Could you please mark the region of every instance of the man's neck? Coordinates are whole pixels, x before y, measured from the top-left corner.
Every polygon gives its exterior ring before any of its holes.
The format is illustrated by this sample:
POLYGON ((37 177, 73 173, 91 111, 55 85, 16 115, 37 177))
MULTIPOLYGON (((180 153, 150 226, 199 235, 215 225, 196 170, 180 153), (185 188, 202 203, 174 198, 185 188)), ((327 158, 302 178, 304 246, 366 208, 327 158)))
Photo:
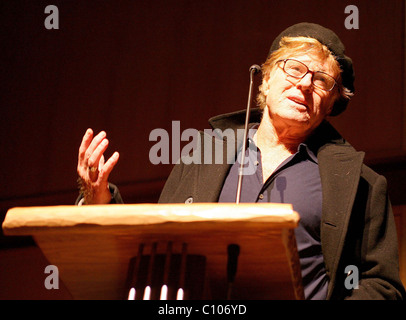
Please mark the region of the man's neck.
POLYGON ((282 151, 285 150, 292 154, 296 152, 299 145, 306 140, 307 136, 308 136, 306 132, 295 131, 294 128, 287 126, 283 126, 283 129, 279 128, 275 126, 266 109, 264 112, 262 119, 254 139, 255 142, 260 149, 264 151, 267 150, 278 150, 282 151))

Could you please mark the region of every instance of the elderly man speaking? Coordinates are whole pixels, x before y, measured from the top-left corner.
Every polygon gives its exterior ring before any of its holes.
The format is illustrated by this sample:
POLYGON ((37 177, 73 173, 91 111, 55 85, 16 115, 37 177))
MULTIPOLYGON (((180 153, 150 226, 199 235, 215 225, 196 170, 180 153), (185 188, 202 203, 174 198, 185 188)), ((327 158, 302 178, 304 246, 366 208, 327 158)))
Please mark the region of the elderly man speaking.
MULTIPOLYGON (((257 99, 259 107, 251 111, 246 151, 241 149, 242 141, 237 141, 234 158, 238 159, 239 153, 244 152, 256 167, 253 173, 245 175, 241 187, 241 202, 258 202, 291 203, 300 216, 300 223, 295 232, 301 265, 305 299, 401 299, 404 294, 404 289, 399 278, 397 238, 393 215, 387 193, 386 180, 362 163, 364 154, 355 150, 325 119, 329 116, 337 116, 345 110, 354 90, 354 75, 352 61, 345 53, 344 45, 333 31, 316 24, 300 23, 286 29, 274 40, 267 58, 262 67, 262 81, 257 99), (359 280, 357 288, 345 286, 346 269, 349 265, 359 269, 359 280)), ((239 163, 205 164, 185 163, 181 160, 174 168, 166 183, 159 200, 162 203, 221 202, 235 202, 239 163)), ((122 202, 118 189, 108 182, 108 175, 119 159, 116 152, 103 166, 98 163, 108 145, 104 131, 93 138, 93 132, 89 129, 83 138, 79 153, 78 171, 82 187, 82 194, 78 200, 84 203, 113 203, 122 202)), ((223 132, 227 129, 237 130, 244 127, 245 110, 211 118, 209 122, 213 128, 223 132)))

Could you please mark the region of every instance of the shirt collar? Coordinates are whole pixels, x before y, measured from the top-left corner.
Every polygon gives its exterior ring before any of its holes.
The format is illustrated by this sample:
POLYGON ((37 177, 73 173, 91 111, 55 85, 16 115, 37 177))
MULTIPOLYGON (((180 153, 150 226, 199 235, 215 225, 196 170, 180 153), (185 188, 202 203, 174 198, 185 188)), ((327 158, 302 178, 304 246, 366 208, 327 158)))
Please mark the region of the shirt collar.
POLYGON ((297 153, 307 154, 308 158, 315 163, 318 164, 318 160, 316 156, 313 152, 308 146, 306 143, 303 143, 299 144, 297 153))
POLYGON ((254 140, 254 136, 256 133, 259 126, 259 123, 254 123, 250 124, 247 136, 247 139, 249 148, 257 148, 256 144, 254 140))
MULTIPOLYGON (((306 142, 302 142, 297 148, 297 151, 295 155, 300 154, 307 156, 310 160, 317 164, 319 163, 316 156, 312 150, 311 150, 306 142)), ((249 148, 258 148, 254 140, 254 136, 259 126, 259 123, 251 123, 249 127, 247 138, 249 148)))
MULTIPOLYGON (((307 143, 303 142, 304 143, 300 143, 297 149, 297 151, 295 155, 301 154, 305 156, 315 163, 318 164, 318 160, 316 156, 312 150, 309 147, 307 143)), ((257 148, 257 147, 253 138, 259 126, 259 123, 252 123, 249 128, 247 137, 248 143, 249 148, 257 148)))

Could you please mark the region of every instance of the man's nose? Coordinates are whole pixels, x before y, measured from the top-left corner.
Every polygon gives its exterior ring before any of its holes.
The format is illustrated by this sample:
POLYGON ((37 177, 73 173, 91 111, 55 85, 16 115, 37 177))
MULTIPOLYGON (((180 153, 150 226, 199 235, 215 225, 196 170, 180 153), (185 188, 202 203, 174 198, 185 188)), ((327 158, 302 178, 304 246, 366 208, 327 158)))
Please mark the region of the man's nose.
POLYGON ((308 72, 304 77, 300 79, 296 85, 298 88, 302 89, 307 90, 311 88, 312 88, 313 84, 312 83, 312 77, 313 77, 312 73, 308 72))

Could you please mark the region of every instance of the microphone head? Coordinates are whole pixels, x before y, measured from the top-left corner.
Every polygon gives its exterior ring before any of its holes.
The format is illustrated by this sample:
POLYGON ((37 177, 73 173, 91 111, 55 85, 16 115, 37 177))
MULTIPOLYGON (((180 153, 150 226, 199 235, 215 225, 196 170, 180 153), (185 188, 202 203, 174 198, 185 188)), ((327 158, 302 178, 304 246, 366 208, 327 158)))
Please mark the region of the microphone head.
POLYGON ((254 72, 254 74, 256 74, 262 71, 261 70, 261 69, 259 65, 254 64, 254 65, 251 66, 249 70, 251 72, 249 73, 254 72))

